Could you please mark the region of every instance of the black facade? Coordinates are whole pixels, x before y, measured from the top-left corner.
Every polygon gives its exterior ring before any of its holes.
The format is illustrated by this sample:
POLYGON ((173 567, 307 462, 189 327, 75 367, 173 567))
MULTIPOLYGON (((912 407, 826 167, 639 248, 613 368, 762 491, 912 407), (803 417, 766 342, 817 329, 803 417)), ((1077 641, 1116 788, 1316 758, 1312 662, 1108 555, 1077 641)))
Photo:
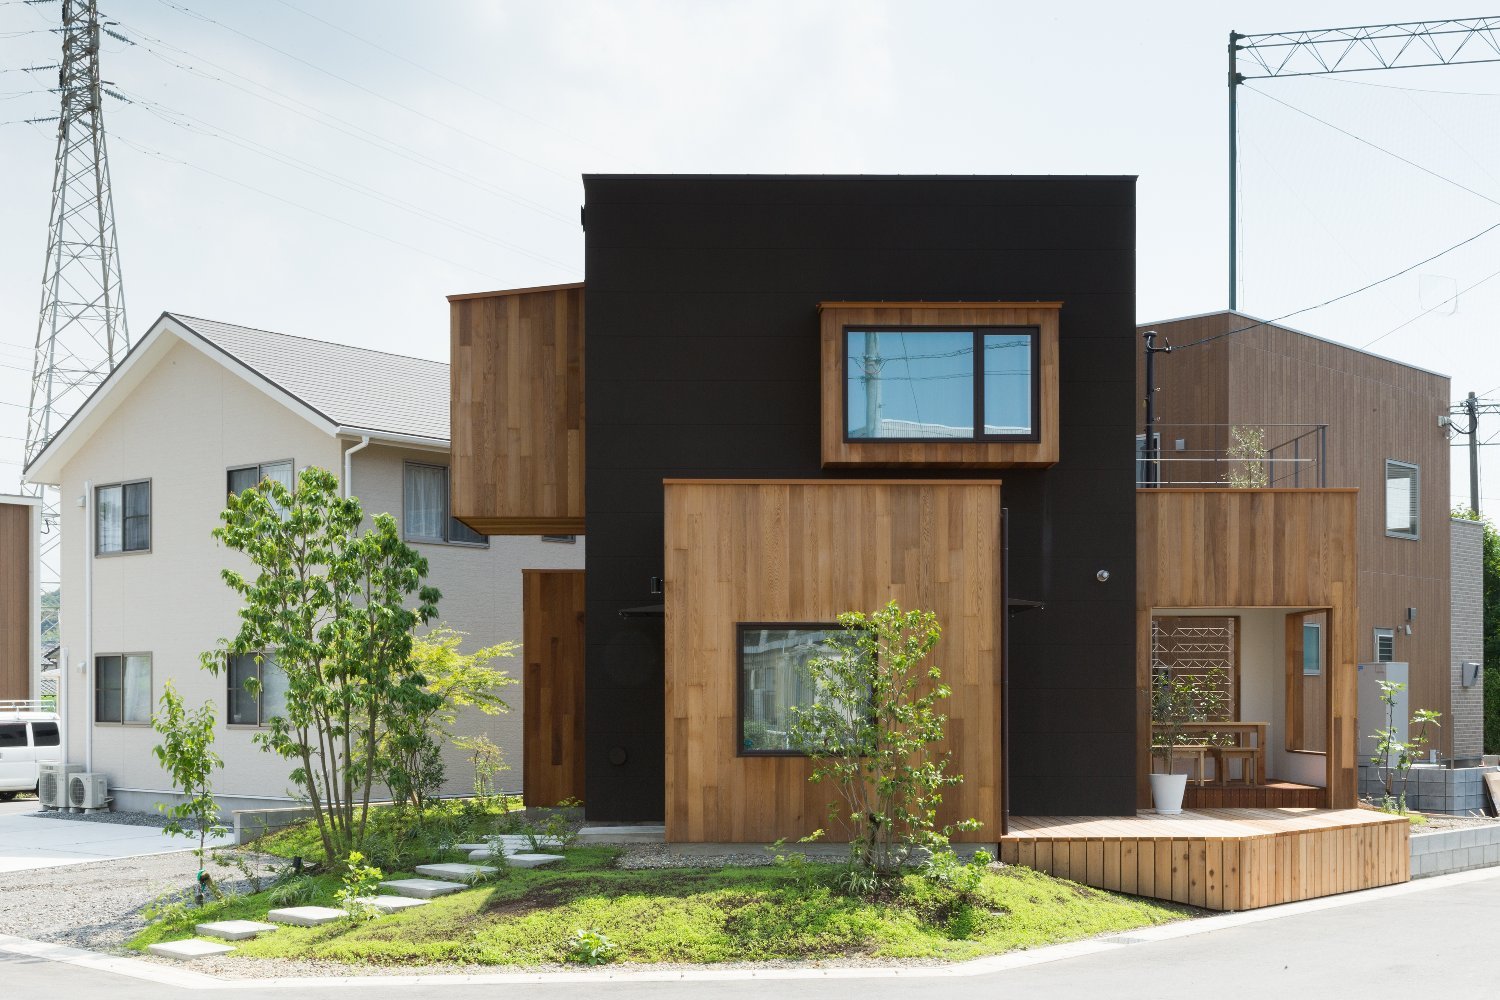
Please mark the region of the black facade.
POLYGON ((595 819, 652 820, 663 816, 664 756, 663 628, 660 620, 620 617, 621 609, 660 603, 649 582, 663 573, 663 479, 682 477, 1001 478, 1010 519, 1010 595, 1047 605, 1011 619, 1008 781, 1013 814, 1134 814, 1136 798, 1134 397, 1135 179, 1131 177, 785 177, 587 176, 586 199, 587 811, 595 819), (890 468, 825 471, 820 466, 819 301, 1060 300, 1060 462, 1050 469, 973 472, 890 468))

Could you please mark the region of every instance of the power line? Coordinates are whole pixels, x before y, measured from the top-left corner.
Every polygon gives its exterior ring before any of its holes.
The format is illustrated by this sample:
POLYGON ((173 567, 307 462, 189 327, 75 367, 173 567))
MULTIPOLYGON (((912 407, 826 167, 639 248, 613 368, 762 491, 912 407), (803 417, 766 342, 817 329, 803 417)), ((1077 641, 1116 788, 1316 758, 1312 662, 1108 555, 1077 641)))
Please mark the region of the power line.
POLYGON ((1419 313, 1397 326, 1364 344, 1363 348, 1367 348, 1404 328, 1412 323, 1449 303, 1455 301, 1462 295, 1500 276, 1499 269, 1454 294, 1419 313))

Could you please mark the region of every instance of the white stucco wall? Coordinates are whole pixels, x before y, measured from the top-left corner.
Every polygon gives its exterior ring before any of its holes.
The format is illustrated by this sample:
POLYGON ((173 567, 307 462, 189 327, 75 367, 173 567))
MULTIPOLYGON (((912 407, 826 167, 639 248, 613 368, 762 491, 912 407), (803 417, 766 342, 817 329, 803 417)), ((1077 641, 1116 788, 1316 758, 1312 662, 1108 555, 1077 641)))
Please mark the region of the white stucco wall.
MULTIPOLYGON (((221 547, 210 535, 222 508, 228 467, 292 459, 297 473, 314 464, 342 474, 342 451, 353 442, 340 442, 193 348, 180 344, 173 347, 61 469, 63 615, 60 636, 68 657, 69 760, 84 763, 86 736, 93 732, 93 770, 107 774, 119 808, 149 808, 170 785, 151 752, 158 739, 150 727, 94 724, 89 674, 83 669, 93 655, 149 651, 153 662, 152 697, 155 703, 169 677, 191 706, 212 700, 220 720, 216 746, 226 765, 215 786, 226 809, 285 800, 296 794, 288 780, 289 764, 253 745, 254 729, 224 725, 228 684, 199 667, 198 655, 237 629, 237 599, 219 577, 221 568, 244 558, 221 547), (92 486, 140 479, 152 480, 152 546, 150 552, 94 557, 88 552, 88 509, 76 504, 92 486), (86 570, 92 562, 93 636, 86 634, 84 608, 86 570)), ((431 567, 430 581, 442 591, 441 619, 470 635, 465 648, 521 637, 521 569, 582 566, 583 546, 546 543, 534 538, 496 539, 486 548, 422 545, 431 567)), ((373 445, 354 455, 353 488, 370 512, 400 513, 403 457, 446 465, 446 452, 405 452, 373 445)), ((513 767, 502 784, 519 789, 521 770, 521 695, 518 687, 510 689, 514 712, 497 720, 467 721, 465 726, 486 725, 513 767)), ((450 751, 448 793, 469 793, 473 779, 461 754, 450 751)))

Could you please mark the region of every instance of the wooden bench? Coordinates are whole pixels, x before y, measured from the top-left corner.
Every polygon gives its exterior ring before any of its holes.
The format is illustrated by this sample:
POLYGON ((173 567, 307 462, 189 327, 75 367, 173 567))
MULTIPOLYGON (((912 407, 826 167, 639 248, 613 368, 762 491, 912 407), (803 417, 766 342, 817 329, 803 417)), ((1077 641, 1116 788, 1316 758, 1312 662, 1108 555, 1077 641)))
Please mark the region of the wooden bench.
POLYGON ((1237 760, 1241 761, 1243 779, 1246 785, 1257 785, 1263 779, 1259 772, 1259 764, 1261 753, 1258 747, 1235 746, 1231 747, 1216 746, 1211 749, 1215 759, 1216 783, 1221 786, 1229 784, 1230 762, 1237 760))
MULTIPOLYGON (((1205 758, 1214 748, 1206 744, 1180 744, 1172 747, 1173 767, 1169 769, 1168 773, 1175 773, 1175 761, 1180 758, 1196 762, 1195 783, 1201 787, 1207 783, 1206 775, 1205 758)), ((1156 759, 1153 753, 1153 761, 1156 759)))

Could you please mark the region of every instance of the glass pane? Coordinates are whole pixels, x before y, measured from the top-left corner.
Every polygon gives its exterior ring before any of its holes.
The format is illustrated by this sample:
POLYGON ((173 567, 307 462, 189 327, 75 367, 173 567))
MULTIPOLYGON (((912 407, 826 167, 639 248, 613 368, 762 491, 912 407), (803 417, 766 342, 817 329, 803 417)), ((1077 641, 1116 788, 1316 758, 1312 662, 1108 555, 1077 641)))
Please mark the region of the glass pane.
POLYGON ((1318 675, 1321 671, 1321 628, 1315 624, 1303 624, 1303 675, 1318 675))
POLYGON ((807 665, 813 658, 833 654, 835 650, 826 645, 827 638, 842 631, 834 626, 826 629, 769 629, 747 628, 741 632, 741 686, 743 701, 743 727, 742 748, 744 752, 791 751, 791 706, 813 704, 816 693, 807 665))
POLYGON ((266 464, 260 467, 262 478, 281 484, 289 491, 294 489, 292 463, 288 461, 266 464))
POLYGON ((984 334, 982 340, 984 357, 983 404, 984 434, 1029 436, 1033 433, 1032 406, 1032 334, 1028 332, 1014 333, 984 334))
POLYGON ((150 549, 150 483, 127 484, 123 489, 124 497, 124 549, 129 552, 150 549))
POLYGON ((1417 486, 1415 469, 1388 464, 1386 470, 1386 531, 1415 535, 1417 531, 1417 486))
POLYGON ((96 492, 96 550, 100 553, 121 552, 123 508, 122 488, 118 486, 100 487, 96 492))
POLYGON ((60 744, 58 723, 48 722, 32 722, 33 745, 37 747, 52 747, 60 744))
POLYGON ((274 654, 265 654, 262 659, 261 670, 262 689, 261 696, 261 724, 264 725, 272 717, 285 716, 288 681, 285 673, 276 662, 274 654))
POLYGON ((847 377, 847 426, 850 439, 972 439, 974 435, 974 337, 971 331, 851 331, 846 333, 847 377))
POLYGON ((95 675, 96 692, 95 697, 96 720, 102 722, 122 722, 122 693, 121 659, 117 656, 103 656, 96 658, 95 675))
POLYGON ((242 493, 246 490, 254 487, 259 482, 259 467, 253 466, 244 468, 230 470, 228 474, 228 492, 237 495, 242 493))
POLYGON ((405 468, 404 499, 404 534, 409 538, 442 542, 444 524, 448 517, 447 506, 448 486, 446 468, 409 464, 405 468))
POLYGON ((482 545, 487 544, 487 536, 475 531, 456 518, 450 518, 449 539, 454 542, 482 545))
POLYGON ((235 725, 259 725, 258 696, 249 690, 246 681, 257 677, 258 670, 253 657, 248 655, 230 656, 228 663, 228 686, 229 690, 228 723, 235 725))
POLYGON ((124 657, 124 678, 123 721, 129 723, 150 723, 152 711, 151 668, 150 657, 142 655, 130 655, 124 657))
POLYGON ((15 750, 27 747, 26 725, 22 723, 0 724, 0 751, 7 750, 15 750))

